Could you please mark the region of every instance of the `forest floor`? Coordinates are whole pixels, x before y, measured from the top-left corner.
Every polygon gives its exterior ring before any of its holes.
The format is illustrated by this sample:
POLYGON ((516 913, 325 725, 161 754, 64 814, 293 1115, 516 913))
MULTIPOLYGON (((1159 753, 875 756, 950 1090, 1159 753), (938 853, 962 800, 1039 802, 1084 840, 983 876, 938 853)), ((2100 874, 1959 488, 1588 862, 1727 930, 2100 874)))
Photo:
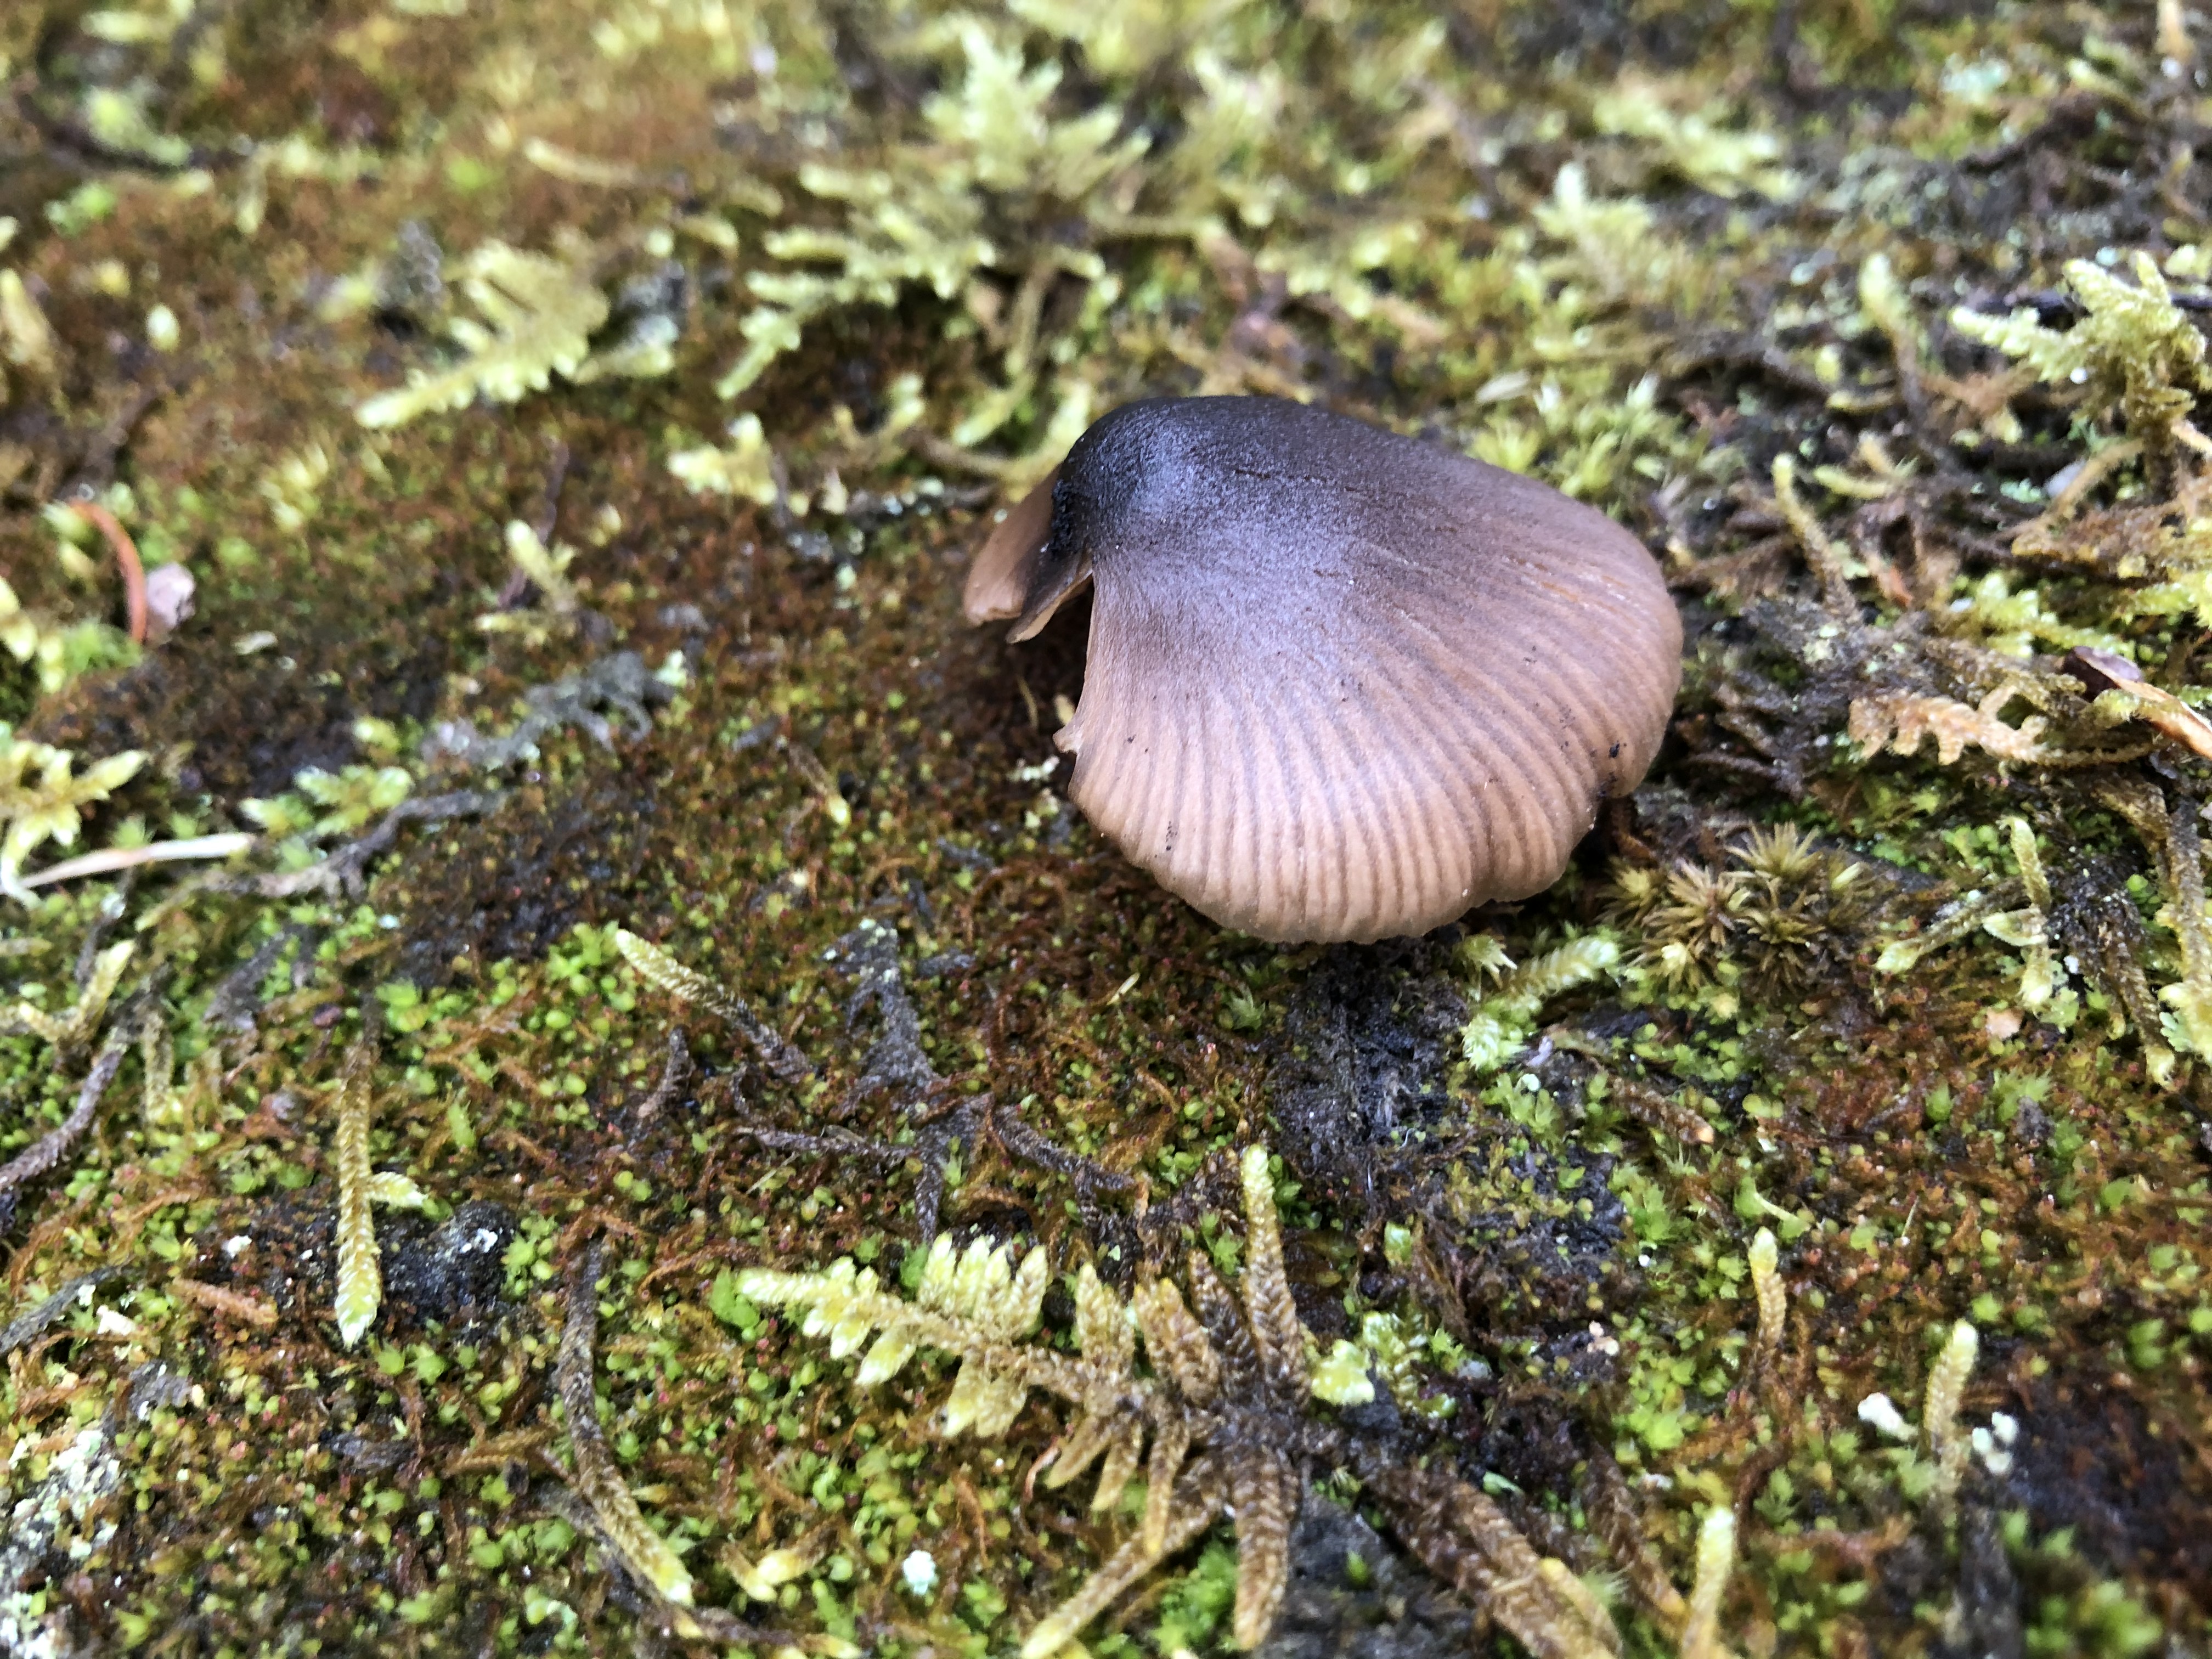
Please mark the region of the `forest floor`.
POLYGON ((934 1237, 1047 1251, 1034 1352, 1097 1353, 1093 1291, 1225 1275, 1256 1310, 1279 1265, 1321 1370, 1285 1420, 1358 1461, 1313 1460, 1274 1566, 1253 1502, 1171 1556, 1082 1632, 1094 1656, 1224 1651, 1239 1577, 1288 1579, 1269 1654, 1580 1653, 1614 1625, 1631 1654, 2202 1654, 2212 1627, 2212 923, 2204 889, 2212 446, 2194 423, 2212 295, 2212 23, 2187 7, 1894 0, 1463 1, 1457 10, 1350 0, 1009 0, 1005 10, 717 0, 6 0, 0 29, 0 1654, 658 1651, 1006 1654, 1143 1523, 1141 1482, 1102 1514, 1040 1462, 1070 1425, 1048 1393, 946 1439, 945 1352, 864 1388, 852 1331, 814 1332, 744 1275, 853 1262, 915 1290, 934 1237), (1534 474, 1615 514, 1662 558, 1686 622, 1685 687, 1664 755, 1550 892, 1414 942, 1281 950, 1208 924, 1122 859, 1068 805, 1052 734, 1081 691, 1085 605, 1022 647, 960 622, 960 580, 981 534, 1098 413, 1139 394, 1297 396, 1534 474), (1503 1528, 1480 1539, 1392 1498, 1448 1486, 1503 1528))

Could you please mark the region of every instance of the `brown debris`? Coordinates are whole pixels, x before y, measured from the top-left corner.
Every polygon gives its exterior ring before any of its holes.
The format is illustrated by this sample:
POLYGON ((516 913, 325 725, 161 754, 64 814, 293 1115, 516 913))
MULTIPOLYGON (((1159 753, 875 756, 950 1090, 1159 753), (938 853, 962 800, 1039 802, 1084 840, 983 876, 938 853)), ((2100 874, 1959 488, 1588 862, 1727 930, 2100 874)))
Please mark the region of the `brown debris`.
POLYGON ((2117 690, 2138 702, 2140 716, 2157 730, 2202 757, 2212 758, 2212 722, 2169 691, 2148 683, 2134 663, 2118 654, 2083 646, 2070 652, 2061 665, 2066 672, 2082 682, 2093 696, 2117 690))
POLYGON ((274 1328, 279 1316, 277 1310, 265 1302, 244 1294, 198 1280, 181 1278, 169 1281, 167 1289, 186 1300, 261 1329, 274 1328))

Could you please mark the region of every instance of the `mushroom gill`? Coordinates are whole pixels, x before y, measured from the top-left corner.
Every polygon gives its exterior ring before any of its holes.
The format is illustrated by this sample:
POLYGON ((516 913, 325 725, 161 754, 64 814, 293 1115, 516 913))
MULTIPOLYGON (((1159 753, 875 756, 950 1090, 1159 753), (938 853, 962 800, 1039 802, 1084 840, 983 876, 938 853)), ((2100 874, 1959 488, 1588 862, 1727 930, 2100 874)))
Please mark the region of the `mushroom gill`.
POLYGON ((1012 638, 1030 638, 1085 580, 1096 584, 1084 693, 1056 743, 1076 757, 1072 799, 1133 860, 1210 918, 1272 940, 1368 940, 1428 930, 1487 900, 1526 897, 1556 881, 1605 798, 1633 789, 1659 748, 1680 678, 1680 623, 1653 559, 1638 539, 1600 513, 1532 480, 1344 417, 1270 398, 1152 399, 1122 406, 1089 428, 1058 470, 1000 521, 970 569, 964 606, 971 622, 1016 617, 1012 638))

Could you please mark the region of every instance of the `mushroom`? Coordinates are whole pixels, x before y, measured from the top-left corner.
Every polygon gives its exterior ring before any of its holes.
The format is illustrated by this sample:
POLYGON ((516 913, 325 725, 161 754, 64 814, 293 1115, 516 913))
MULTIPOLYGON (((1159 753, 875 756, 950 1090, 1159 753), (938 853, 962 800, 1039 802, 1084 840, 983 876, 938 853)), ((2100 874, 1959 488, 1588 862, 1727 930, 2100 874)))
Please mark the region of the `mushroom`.
POLYGON ((1522 477, 1336 415, 1268 398, 1145 399, 1092 424, 1058 469, 999 523, 973 563, 963 599, 971 623, 1014 617, 1012 640, 1030 639, 1085 582, 1096 583, 1084 692, 1056 744, 1076 757, 1071 798, 1127 855, 1209 918, 1273 941, 1370 940, 1430 930, 1485 901, 1527 897, 1556 881, 1605 799, 1634 788, 1662 739, 1680 676, 1680 623, 1654 561, 1638 539, 1597 511, 1522 477))

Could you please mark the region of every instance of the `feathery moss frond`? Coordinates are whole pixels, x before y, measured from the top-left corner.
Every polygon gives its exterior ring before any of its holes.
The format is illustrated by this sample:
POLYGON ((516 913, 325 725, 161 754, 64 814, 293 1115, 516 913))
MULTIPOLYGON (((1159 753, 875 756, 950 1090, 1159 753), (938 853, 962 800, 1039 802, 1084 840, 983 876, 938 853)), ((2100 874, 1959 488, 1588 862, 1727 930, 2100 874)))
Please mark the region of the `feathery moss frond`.
POLYGON ((1966 1388, 1978 1355, 1979 1334, 1973 1323, 1962 1320, 1956 1322, 1928 1376, 1923 1404, 1923 1429, 1938 1471, 1935 1493, 1939 1504, 1951 1503, 1965 1473, 1971 1448, 1970 1437, 1959 1431, 1958 1419, 1966 1388))
POLYGON ((1504 1064, 1522 1045, 1543 1004, 1556 996, 1611 972, 1620 964, 1620 950, 1617 940, 1607 933, 1592 933, 1564 944, 1505 974, 1476 1006, 1462 1032, 1464 1057, 1480 1073, 1493 1071, 1504 1064))
POLYGON ((565 545, 548 546, 530 525, 519 520, 507 522, 503 533, 504 547, 517 572, 538 592, 538 604, 532 611, 496 611, 477 617, 477 627, 488 633, 520 633, 535 641, 573 626, 581 605, 580 597, 567 572, 575 550, 565 545))
POLYGON ((757 1016, 745 1002, 684 965, 659 947, 624 929, 617 928, 613 942, 628 963, 647 981, 677 1000, 698 1005, 733 1027, 760 1053, 772 1072, 787 1082, 811 1076, 813 1068, 806 1058, 757 1016))
POLYGON ((365 1036, 350 1046, 342 1068, 332 1157, 337 1189, 337 1286, 334 1310, 343 1345, 351 1347, 374 1322, 380 1304, 382 1286, 380 1262, 371 1211, 368 1139, 374 1048, 365 1036))
POLYGON ((1778 1350, 1784 1335, 1787 1311, 1787 1291, 1778 1269, 1778 1243, 1771 1229, 1762 1227, 1756 1233, 1747 1254, 1759 1319, 1759 1350, 1770 1354, 1778 1350))
POLYGON ((2055 959, 2049 935, 2048 915, 2052 894, 2036 845, 2033 831, 2022 818, 2014 817, 2007 823, 2011 848, 2018 862, 2027 903, 2019 908, 1990 915, 1983 921, 1984 931, 2022 952, 2023 963, 2020 987, 2021 1002, 2027 1009, 2041 1008, 2050 1002, 2065 973, 2055 959))
POLYGON ((424 413, 464 407, 480 393, 496 402, 514 403, 531 391, 545 389, 553 375, 574 376, 589 354, 589 337, 609 317, 610 303, 599 287, 574 266, 562 260, 524 252, 494 240, 478 247, 456 272, 459 285, 486 320, 453 318, 447 330, 467 354, 459 364, 440 373, 414 375, 408 386, 370 398, 356 411, 362 424, 374 428, 399 426, 424 413))
POLYGON ((1146 70, 1237 10, 1243 0, 1133 0, 1110 6, 1083 3, 1083 0, 1011 0, 1011 10, 1037 27, 1081 45, 1089 64, 1100 74, 1120 77, 1146 70))
MULTIPOLYGON (((1000 192, 1013 210, 1065 212, 1086 207, 1103 179, 1143 155, 1150 142, 1141 131, 1123 137, 1121 109, 1107 103, 1073 120, 1053 118, 1047 107, 1062 76, 1057 62, 1029 67, 1018 45, 1005 42, 978 17, 960 14, 935 27, 935 43, 959 45, 965 72, 926 101, 921 115, 933 141, 895 149, 884 170, 869 172, 812 162, 799 169, 799 184, 810 196, 844 209, 840 228, 790 227, 769 233, 763 246, 786 269, 751 271, 746 283, 761 303, 739 325, 748 346, 716 386, 721 397, 734 398, 755 383, 778 358, 797 349, 809 324, 833 311, 858 305, 890 306, 902 292, 923 287, 948 301, 1001 258, 986 230, 981 192, 1000 192)), ((1003 401, 1008 415, 1035 385, 1019 351, 1010 353, 1008 384, 983 393, 981 402, 1003 401)), ((1094 278, 1103 272, 1093 256, 1068 255, 1094 278)), ((1004 421, 1000 415, 963 440, 972 442, 1004 421)))
POLYGON ((74 843, 82 826, 82 808, 102 801, 137 773, 147 757, 143 751, 127 750, 96 763, 82 775, 71 776, 76 757, 73 752, 18 738, 11 729, 0 725, 0 822, 7 824, 4 837, 0 837, 0 891, 27 902, 31 896, 21 880, 23 860, 48 839, 64 848, 74 843))
POLYGON ((136 949, 135 942, 127 940, 104 948, 94 957, 91 971, 75 1003, 64 1013, 51 1016, 27 1001, 18 1001, 12 1008, 0 1012, 0 1031, 23 1030, 59 1048, 73 1048, 86 1042, 95 1031, 136 949))
POLYGON ((1507 1630, 1536 1659, 1614 1659, 1620 1651, 1620 1637, 1602 1607, 1586 1596, 1563 1590, 1564 1564, 1538 1555, 1492 1500, 1477 1488, 1439 1471, 1391 1462, 1361 1471, 1367 1491, 1392 1510, 1395 1528, 1418 1560, 1507 1630))
POLYGON ((1736 1538, 1735 1510, 1722 1504, 1708 1511, 1699 1532, 1693 1587, 1688 1603, 1688 1620, 1680 1642, 1680 1659, 1723 1659, 1726 1651, 1719 1637, 1720 1608, 1734 1565, 1736 1538))
MULTIPOLYGON (((1283 1255, 1267 1149, 1256 1144, 1244 1150, 1240 1160, 1240 1178, 1247 1218, 1247 1254, 1243 1285, 1245 1309, 1262 1365, 1275 1387, 1295 1395, 1306 1388, 1304 1348, 1304 1334, 1291 1299, 1283 1255)), ((1553 960, 1547 957, 1532 969, 1553 960)))
POLYGON ((2062 751, 2046 748, 2039 740, 2046 723, 2041 715, 2030 716, 2016 727, 2005 724, 1998 715, 2014 694, 2010 688, 1999 688, 1975 708, 1947 697, 1877 692, 1852 701, 1847 726, 1851 741, 1870 757, 1888 748, 1903 756, 1915 755, 1926 738, 1935 738, 1939 764, 1954 764, 1971 744, 1999 758, 2028 765, 2063 759, 2062 751))
MULTIPOLYGON (((1077 1356, 1030 1342, 1047 1276, 1042 1249, 1013 1267, 1007 1247, 979 1238, 961 1252, 941 1237, 931 1249, 914 1300, 896 1295, 848 1259, 811 1273, 754 1268, 738 1275, 738 1290, 755 1303, 805 1308, 805 1334, 829 1337, 832 1358, 849 1357, 874 1337, 855 1380, 864 1388, 891 1378, 923 1345, 957 1355, 963 1362, 939 1423, 944 1433, 1006 1434, 1030 1389, 1049 1394, 1079 1408, 1043 1480, 1053 1489, 1098 1466, 1094 1510, 1110 1510, 1141 1464, 1148 1487, 1141 1523, 1075 1593, 1033 1626, 1021 1650, 1024 1659, 1048 1659, 1167 1558, 1199 1537, 1224 1514, 1234 1516, 1238 1551, 1232 1638, 1248 1650, 1266 1639, 1289 1582, 1289 1542, 1310 1464, 1347 1467, 1394 1504, 1414 1550, 1541 1659, 1593 1659, 1618 1651, 1610 1620, 1559 1563, 1542 1560, 1481 1492, 1443 1474, 1410 1475, 1394 1457, 1315 1413, 1305 1353, 1310 1339, 1291 1299, 1267 1150, 1253 1145, 1239 1158, 1246 1221, 1244 1273, 1233 1294, 1203 1255, 1192 1251, 1187 1269, 1196 1311, 1167 1280, 1140 1281, 1128 1305, 1085 1264, 1075 1274, 1077 1356), (1137 1337, 1151 1367, 1137 1368, 1137 1337)), ((1531 992, 1573 978, 1556 951, 1524 969, 1531 992)))
POLYGON ((2043 326, 2034 309, 2023 307, 2001 318, 1960 307, 1952 315, 1953 325, 1963 335, 2021 361, 2048 384, 2085 386, 2099 408, 2117 406, 2129 434, 2154 449, 2170 449, 2185 427, 2197 392, 2211 389, 2203 336, 2174 302, 2151 255, 2137 249, 2130 260, 2136 282, 2132 287, 2091 260, 2073 260, 2065 268, 2068 283, 2089 314, 2063 332, 2043 326))
POLYGON ((374 1172, 370 1167, 369 1135, 374 1113, 374 1044, 364 1036, 350 1046, 342 1066, 332 1154, 338 1200, 337 1287, 334 1311, 343 1344, 350 1348, 374 1322, 381 1304, 382 1285, 380 1253, 374 1226, 372 1206, 420 1210, 427 1197, 412 1178, 398 1172, 374 1172))
MULTIPOLYGON (((41 381, 53 379, 58 366, 57 342, 51 325, 19 273, 11 269, 0 270, 0 361, 41 381)), ((4 380, 0 380, 0 395, 5 392, 4 380)))
POLYGON ((1653 143, 1671 168, 1702 189, 1729 198, 1749 191, 1776 199, 1787 199, 1797 194, 1801 180, 1782 162, 1784 146, 1774 134, 1756 131, 1736 131, 1716 124, 1715 111, 1685 110, 1671 106, 1662 87, 1645 77, 1628 76, 1595 99, 1591 113, 1600 131, 1653 143))
POLYGON ((378 768, 354 764, 335 774, 310 767, 295 775, 295 783, 302 796, 321 811, 312 824, 312 833, 319 837, 349 833, 365 827, 370 820, 398 806, 412 791, 414 780, 406 769, 396 766, 378 768))
POLYGON ((775 501, 779 492, 772 465, 772 459, 758 416, 749 412, 732 422, 727 431, 732 442, 726 447, 706 447, 686 448, 670 455, 669 471, 696 494, 731 495, 763 507, 775 501))
POLYGON ((55 622, 24 609, 10 584, 0 578, 0 648, 34 670, 41 692, 57 692, 85 670, 116 660, 124 652, 135 650, 125 635, 96 617, 71 623, 55 622))

